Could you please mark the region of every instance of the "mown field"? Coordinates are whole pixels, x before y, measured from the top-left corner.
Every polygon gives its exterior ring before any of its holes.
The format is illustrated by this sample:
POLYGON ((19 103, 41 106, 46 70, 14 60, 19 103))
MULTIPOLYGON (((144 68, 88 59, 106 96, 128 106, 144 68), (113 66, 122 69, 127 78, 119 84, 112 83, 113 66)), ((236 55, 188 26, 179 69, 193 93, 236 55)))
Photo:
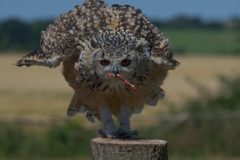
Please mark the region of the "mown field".
MULTIPOLYGON (((61 67, 54 69, 50 69, 43 67, 18 67, 11 65, 26 53, 5 53, 0 53, 0 124, 3 129, 0 132, 0 159, 30 159, 66 159, 70 160, 81 159, 91 159, 89 143, 90 139, 96 137, 97 129, 101 127, 101 123, 92 124, 84 119, 84 115, 78 115, 70 119, 66 115, 67 107, 72 97, 73 93, 72 89, 68 86, 61 74, 61 67)), ((196 118, 192 120, 188 116, 189 112, 196 112, 189 109, 183 110, 184 107, 189 107, 201 111, 198 106, 208 98, 225 92, 220 92, 219 89, 222 85, 218 80, 220 75, 224 76, 230 79, 240 75, 239 69, 240 65, 240 56, 219 56, 179 55, 174 57, 183 64, 175 70, 170 72, 162 87, 166 92, 166 99, 159 102, 157 107, 145 107, 141 115, 134 115, 132 118, 132 126, 140 131, 140 136, 164 139, 169 142, 169 153, 170 159, 175 160, 188 160, 192 159, 223 160, 227 159, 234 160, 240 158, 236 147, 240 147, 236 136, 240 134, 239 121, 238 117, 230 121, 229 119, 222 121, 221 116, 223 115, 214 114, 215 116, 206 115, 205 120, 196 118), (194 98, 198 98, 197 102, 190 105, 185 103, 194 98), (182 121, 181 117, 188 119, 182 121)), ((225 110, 219 107, 219 111, 223 111, 232 115, 229 110, 225 110)), ((238 107, 238 103, 234 101, 233 105, 238 107)), ((210 99, 209 104, 214 100, 210 99)))

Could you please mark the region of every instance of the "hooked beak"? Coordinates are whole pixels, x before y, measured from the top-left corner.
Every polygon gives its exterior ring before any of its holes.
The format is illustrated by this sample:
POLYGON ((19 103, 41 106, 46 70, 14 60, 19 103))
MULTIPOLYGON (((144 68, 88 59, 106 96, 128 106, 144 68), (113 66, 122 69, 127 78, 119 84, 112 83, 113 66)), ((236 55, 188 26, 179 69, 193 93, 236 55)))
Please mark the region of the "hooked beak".
POLYGON ((115 76, 116 78, 118 73, 119 75, 119 71, 117 67, 115 65, 113 72, 113 73, 115 76))

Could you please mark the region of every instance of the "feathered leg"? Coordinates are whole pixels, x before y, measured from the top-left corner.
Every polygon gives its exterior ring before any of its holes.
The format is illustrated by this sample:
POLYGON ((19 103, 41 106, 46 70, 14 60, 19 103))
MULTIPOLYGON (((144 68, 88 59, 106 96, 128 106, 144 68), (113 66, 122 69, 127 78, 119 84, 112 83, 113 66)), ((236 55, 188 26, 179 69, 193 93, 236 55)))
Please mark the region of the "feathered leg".
POLYGON ((138 131, 136 131, 136 130, 132 132, 130 126, 130 118, 132 114, 132 111, 126 106, 122 106, 120 110, 120 113, 118 117, 118 120, 120 124, 120 128, 119 128, 117 133, 120 138, 122 137, 123 138, 129 138, 133 136, 138 136, 138 131))
POLYGON ((116 133, 116 128, 114 122, 113 124, 113 119, 111 115, 111 112, 109 108, 110 107, 104 106, 102 107, 101 108, 101 116, 104 127, 104 131, 100 129, 98 132, 99 136, 101 136, 103 138, 109 138, 114 139, 118 138, 118 135, 116 133))

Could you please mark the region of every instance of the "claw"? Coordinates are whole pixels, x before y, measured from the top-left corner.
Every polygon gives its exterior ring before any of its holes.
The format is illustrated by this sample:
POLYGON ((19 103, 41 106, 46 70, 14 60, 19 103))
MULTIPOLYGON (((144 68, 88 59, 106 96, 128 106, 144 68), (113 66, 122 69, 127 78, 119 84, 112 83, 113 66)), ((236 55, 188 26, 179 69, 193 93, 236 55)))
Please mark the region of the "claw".
POLYGON ((115 138, 115 139, 119 139, 119 136, 116 130, 113 134, 115 138))
POLYGON ((123 129, 119 128, 117 132, 119 138, 126 138, 137 137, 139 134, 137 130, 131 131, 133 132, 129 131, 124 131, 123 129))
POLYGON ((116 130, 113 134, 107 134, 101 129, 98 130, 98 135, 102 138, 117 139, 121 138, 125 138, 138 137, 139 134, 137 130, 131 131, 133 132, 129 131, 124 131, 123 129, 119 128, 117 132, 116 130))
POLYGON ((131 138, 131 131, 126 131, 123 137, 124 138, 131 138))
POLYGON ((102 138, 107 138, 107 136, 105 132, 101 129, 98 130, 98 135, 102 138))
POLYGON ((125 133, 125 131, 120 128, 119 128, 117 132, 117 133, 119 137, 123 137, 125 133))
POLYGON ((112 133, 114 134, 107 134, 101 129, 98 130, 98 135, 102 138, 116 139, 120 138, 119 137, 117 133, 117 132, 112 133))
POLYGON ((135 130, 131 132, 131 137, 134 137, 132 136, 137 137, 138 137, 139 133, 137 130, 135 130))
POLYGON ((108 137, 110 139, 118 139, 119 138, 118 135, 113 134, 109 134, 108 137))

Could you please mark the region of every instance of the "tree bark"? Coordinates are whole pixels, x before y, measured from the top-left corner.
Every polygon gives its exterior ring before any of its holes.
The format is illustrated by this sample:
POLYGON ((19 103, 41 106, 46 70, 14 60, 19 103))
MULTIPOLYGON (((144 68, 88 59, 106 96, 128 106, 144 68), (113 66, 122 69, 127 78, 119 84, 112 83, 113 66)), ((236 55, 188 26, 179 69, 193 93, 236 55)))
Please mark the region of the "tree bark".
POLYGON ((100 138, 96 138, 91 140, 91 146, 93 158, 93 160, 168 160, 167 146, 167 142, 162 140, 149 139, 145 138, 141 138, 121 139, 112 139, 100 138))

